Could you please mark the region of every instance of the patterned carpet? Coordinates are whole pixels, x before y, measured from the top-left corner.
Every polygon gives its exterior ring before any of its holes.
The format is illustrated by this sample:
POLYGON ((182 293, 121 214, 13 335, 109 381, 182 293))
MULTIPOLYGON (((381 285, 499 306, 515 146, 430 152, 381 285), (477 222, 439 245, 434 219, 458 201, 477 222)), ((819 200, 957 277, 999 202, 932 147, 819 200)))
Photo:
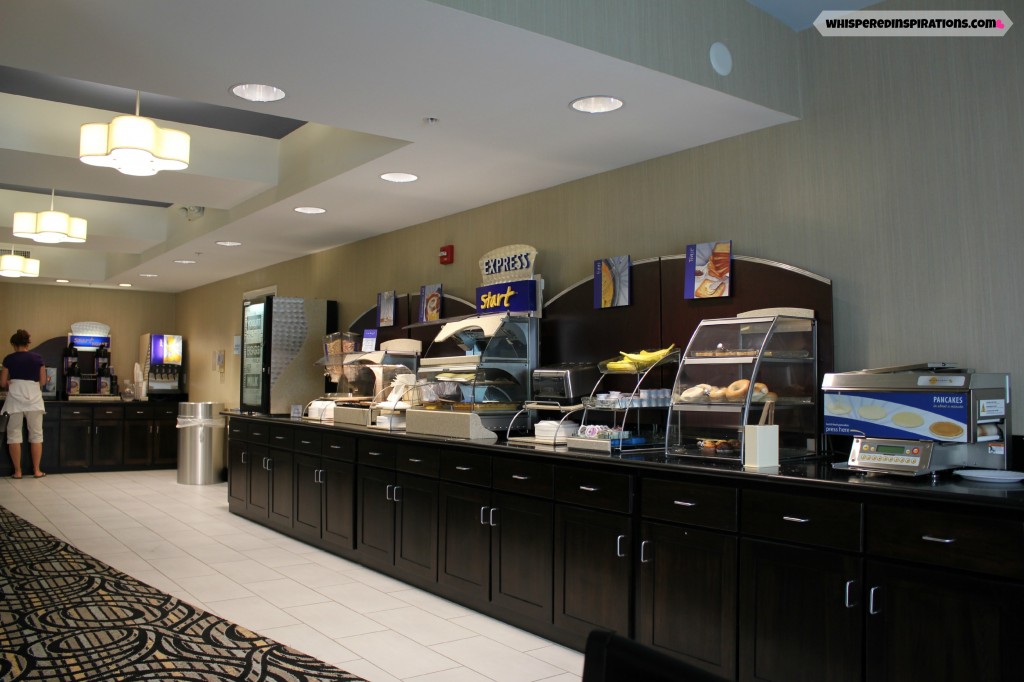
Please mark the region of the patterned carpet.
POLYGON ((0 507, 0 681, 9 682, 28 680, 62 681, 149 680, 233 681, 242 680, 307 681, 362 680, 356 677, 196 608, 124 574, 83 553, 0 507))

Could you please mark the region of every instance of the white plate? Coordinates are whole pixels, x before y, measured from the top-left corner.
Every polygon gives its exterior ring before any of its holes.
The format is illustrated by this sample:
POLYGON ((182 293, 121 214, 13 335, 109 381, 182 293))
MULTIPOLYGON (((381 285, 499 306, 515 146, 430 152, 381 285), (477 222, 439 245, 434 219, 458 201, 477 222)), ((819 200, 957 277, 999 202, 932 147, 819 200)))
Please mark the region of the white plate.
POLYGON ((973 470, 958 470, 953 473, 969 480, 985 482, 1004 483, 1014 483, 1024 480, 1024 473, 1012 471, 993 470, 981 469, 973 470))

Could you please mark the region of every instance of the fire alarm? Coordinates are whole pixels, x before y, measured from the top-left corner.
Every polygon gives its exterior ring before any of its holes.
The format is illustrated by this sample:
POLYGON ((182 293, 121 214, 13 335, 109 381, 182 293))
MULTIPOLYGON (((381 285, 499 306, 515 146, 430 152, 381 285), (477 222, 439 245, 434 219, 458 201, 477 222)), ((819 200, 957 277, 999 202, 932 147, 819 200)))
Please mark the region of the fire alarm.
POLYGON ((439 260, 440 264, 445 265, 452 264, 454 261, 454 245, 445 245, 439 248, 439 260))

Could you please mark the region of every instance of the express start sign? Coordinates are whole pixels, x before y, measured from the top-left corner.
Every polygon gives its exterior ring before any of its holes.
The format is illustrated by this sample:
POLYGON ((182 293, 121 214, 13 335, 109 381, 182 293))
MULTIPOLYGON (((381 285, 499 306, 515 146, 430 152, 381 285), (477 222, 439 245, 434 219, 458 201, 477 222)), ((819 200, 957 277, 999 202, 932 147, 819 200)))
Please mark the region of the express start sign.
POLYGON ((537 280, 530 279, 482 286, 476 289, 476 309, 478 313, 515 312, 532 312, 536 310, 537 302, 537 280))
POLYGON ((482 283, 486 285, 532 279, 534 275, 537 251, 534 247, 523 244, 516 244, 497 248, 483 255, 479 262, 482 278, 482 283))

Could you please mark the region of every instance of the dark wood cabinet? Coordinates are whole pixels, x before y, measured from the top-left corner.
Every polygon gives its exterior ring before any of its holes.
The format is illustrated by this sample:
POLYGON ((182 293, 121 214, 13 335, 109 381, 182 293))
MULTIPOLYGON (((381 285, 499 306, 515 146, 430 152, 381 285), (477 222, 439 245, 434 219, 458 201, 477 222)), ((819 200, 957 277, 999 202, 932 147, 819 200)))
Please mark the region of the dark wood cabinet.
POLYGON ((682 659, 698 667, 728 679, 734 679, 736 672, 737 620, 737 539, 735 535, 661 523, 645 522, 641 527, 638 563, 639 569, 636 639, 642 643, 682 659))
POLYGON ((855 682, 862 679, 863 661, 862 561, 857 555, 757 540, 742 539, 740 544, 739 599, 739 679, 744 681, 793 682, 826 680, 855 682))
POLYGON ((357 475, 357 550, 367 561, 398 575, 432 583, 437 581, 438 547, 438 506, 437 453, 428 448, 408 448, 401 451, 389 442, 367 440, 359 443, 357 475))
POLYGON ((490 598, 492 529, 490 525, 491 491, 485 488, 442 482, 439 487, 439 523, 438 582, 445 590, 476 602, 486 603, 490 598))
POLYGON ((60 414, 58 465, 61 470, 85 469, 91 466, 92 460, 92 408, 84 405, 61 405, 60 414))
POLYGON ((153 461, 153 429, 152 410, 150 405, 139 403, 138 405, 132 404, 125 407, 124 435, 124 465, 129 466, 150 466, 153 461))
POLYGON ((248 447, 247 483, 246 506, 246 514, 257 519, 269 519, 270 499, 270 488, 271 484, 269 451, 266 446, 250 443, 248 447))
MULTIPOLYGON (((160 467, 177 467, 178 461, 178 441, 177 416, 179 409, 179 404, 175 402, 169 403, 158 403, 153 406, 152 456, 151 461, 153 466, 160 467)), ((220 432, 215 432, 214 437, 221 437, 220 432)))
POLYGON ((544 623, 552 622, 554 596, 551 578, 554 566, 554 504, 548 500, 496 492, 493 497, 492 508, 488 514, 488 522, 491 526, 491 600, 495 605, 544 623))
POLYGON ((269 496, 268 514, 272 524, 287 528, 292 526, 294 511, 294 457, 291 451, 273 448, 268 450, 269 482, 268 498, 269 496))
POLYGON ((554 625, 583 639, 595 628, 614 631, 624 636, 631 636, 632 554, 630 547, 632 540, 630 517, 625 515, 557 504, 555 509, 554 562, 554 625))
POLYGON ((1024 659, 1018 650, 1024 638, 1024 587, 1004 581, 946 571, 879 561, 869 561, 867 565, 867 589, 865 610, 867 614, 866 659, 867 679, 876 682, 954 682, 962 680, 1024 680, 1024 659))
POLYGON ((245 514, 248 494, 250 461, 252 456, 249 450, 249 444, 237 436, 229 437, 227 449, 228 486, 228 499, 230 512, 245 514))
POLYGON ((353 462, 297 453, 295 457, 295 508, 294 529, 297 536, 346 555, 354 549, 354 531, 355 467, 353 462))

